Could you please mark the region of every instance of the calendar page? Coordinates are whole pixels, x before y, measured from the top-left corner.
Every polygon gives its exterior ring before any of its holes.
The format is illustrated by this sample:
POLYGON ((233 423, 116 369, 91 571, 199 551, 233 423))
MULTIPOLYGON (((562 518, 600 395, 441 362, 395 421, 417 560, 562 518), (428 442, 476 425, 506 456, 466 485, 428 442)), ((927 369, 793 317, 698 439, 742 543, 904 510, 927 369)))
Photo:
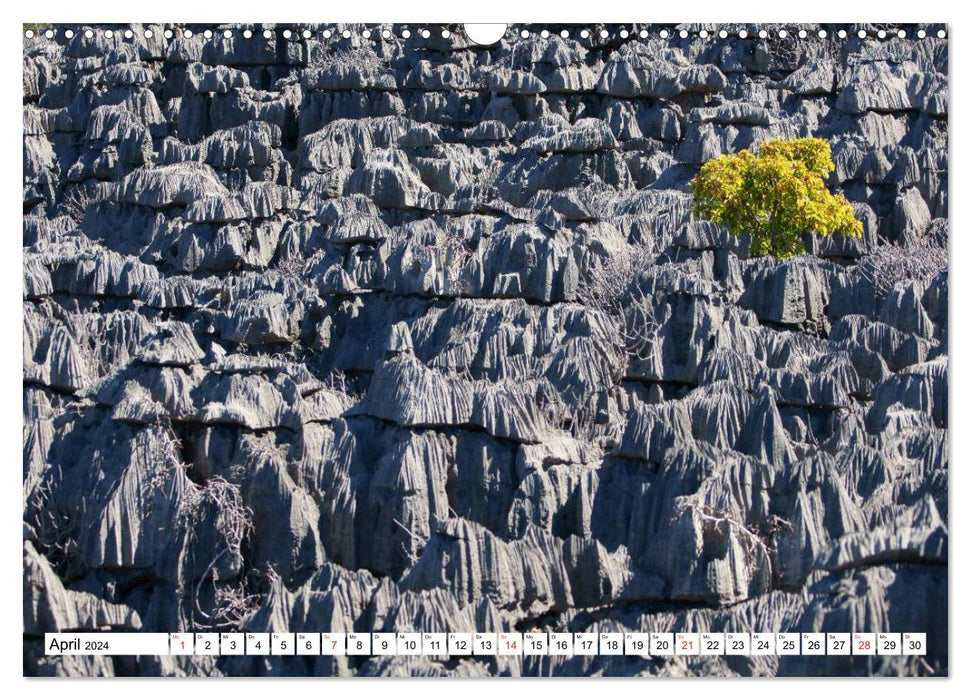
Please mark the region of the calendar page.
POLYGON ((806 677, 948 675, 948 27, 944 24, 40 24, 23 25, 23 675, 28 676, 806 677))

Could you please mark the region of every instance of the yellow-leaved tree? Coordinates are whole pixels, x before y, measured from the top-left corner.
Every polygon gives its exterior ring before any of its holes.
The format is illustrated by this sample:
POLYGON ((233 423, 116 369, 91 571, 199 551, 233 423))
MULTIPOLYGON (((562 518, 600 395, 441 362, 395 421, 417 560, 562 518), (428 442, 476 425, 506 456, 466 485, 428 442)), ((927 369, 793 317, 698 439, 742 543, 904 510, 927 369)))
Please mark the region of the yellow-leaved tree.
POLYGON ((750 254, 756 256, 773 255, 781 259, 805 252, 802 238, 805 233, 814 232, 824 235, 835 233, 853 236, 862 236, 862 223, 855 218, 851 204, 843 196, 830 193, 823 180, 834 168, 829 145, 823 138, 769 140, 761 144, 756 155, 747 150, 717 157, 704 164, 692 182, 695 215, 725 226, 736 235, 749 234, 751 238, 750 254))

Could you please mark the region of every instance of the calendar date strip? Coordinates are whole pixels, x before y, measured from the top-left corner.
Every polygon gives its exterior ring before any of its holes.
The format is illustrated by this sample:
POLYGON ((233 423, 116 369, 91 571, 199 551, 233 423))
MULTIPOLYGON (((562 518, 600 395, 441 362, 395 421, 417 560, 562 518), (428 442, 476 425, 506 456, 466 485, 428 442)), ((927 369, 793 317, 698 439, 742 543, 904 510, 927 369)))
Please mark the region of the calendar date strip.
POLYGON ((926 633, 761 633, 757 632, 647 633, 597 633, 519 632, 425 633, 412 632, 386 633, 119 633, 45 633, 45 654, 50 655, 142 655, 165 656, 173 655, 218 656, 248 655, 291 656, 295 655, 468 657, 475 656, 578 656, 617 655, 649 657, 687 656, 783 656, 787 655, 926 656, 926 633))

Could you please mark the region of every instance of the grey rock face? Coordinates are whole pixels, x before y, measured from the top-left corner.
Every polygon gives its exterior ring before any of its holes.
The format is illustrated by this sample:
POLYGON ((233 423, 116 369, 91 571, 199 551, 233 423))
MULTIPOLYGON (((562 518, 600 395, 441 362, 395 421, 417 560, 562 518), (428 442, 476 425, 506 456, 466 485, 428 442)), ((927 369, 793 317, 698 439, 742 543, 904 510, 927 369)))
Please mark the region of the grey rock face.
POLYGON ((936 38, 839 39, 757 39, 680 37, 610 32, 520 39, 518 26, 494 47, 471 46, 457 26, 448 37, 362 34, 264 35, 166 36, 142 34, 28 40, 24 50, 23 406, 24 672, 28 675, 947 675, 948 488, 947 43, 936 38), (558 631, 928 631, 927 657, 706 657, 344 658, 324 657, 46 658, 42 634, 54 630, 455 631, 535 629, 558 631), (861 239, 807 235, 808 256, 750 259, 747 240, 692 217, 690 182, 704 160, 773 138, 825 137, 837 164, 828 184, 851 201, 866 230, 861 239))

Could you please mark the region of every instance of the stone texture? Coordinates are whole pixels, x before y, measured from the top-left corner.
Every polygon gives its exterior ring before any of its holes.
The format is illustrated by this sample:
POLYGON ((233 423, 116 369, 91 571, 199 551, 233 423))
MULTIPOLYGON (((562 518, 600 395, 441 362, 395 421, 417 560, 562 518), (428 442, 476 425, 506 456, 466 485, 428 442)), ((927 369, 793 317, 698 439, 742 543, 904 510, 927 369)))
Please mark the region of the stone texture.
POLYGON ((518 26, 493 48, 471 47, 460 30, 387 40, 359 36, 282 34, 172 37, 153 24, 153 34, 38 37, 24 45, 23 430, 24 675, 762 676, 947 674, 948 368, 947 171, 948 47, 929 26, 927 39, 869 38, 818 38, 769 40, 689 36, 609 32, 520 39, 518 26), (557 631, 929 631, 927 657, 573 657, 461 659, 324 657, 58 658, 42 654, 42 633, 55 630, 441 631, 534 629, 557 631), (798 135, 829 140, 837 167, 829 184, 850 199, 866 230, 863 239, 807 236, 808 256, 749 259, 747 241, 691 216, 690 180, 707 158, 798 135))

